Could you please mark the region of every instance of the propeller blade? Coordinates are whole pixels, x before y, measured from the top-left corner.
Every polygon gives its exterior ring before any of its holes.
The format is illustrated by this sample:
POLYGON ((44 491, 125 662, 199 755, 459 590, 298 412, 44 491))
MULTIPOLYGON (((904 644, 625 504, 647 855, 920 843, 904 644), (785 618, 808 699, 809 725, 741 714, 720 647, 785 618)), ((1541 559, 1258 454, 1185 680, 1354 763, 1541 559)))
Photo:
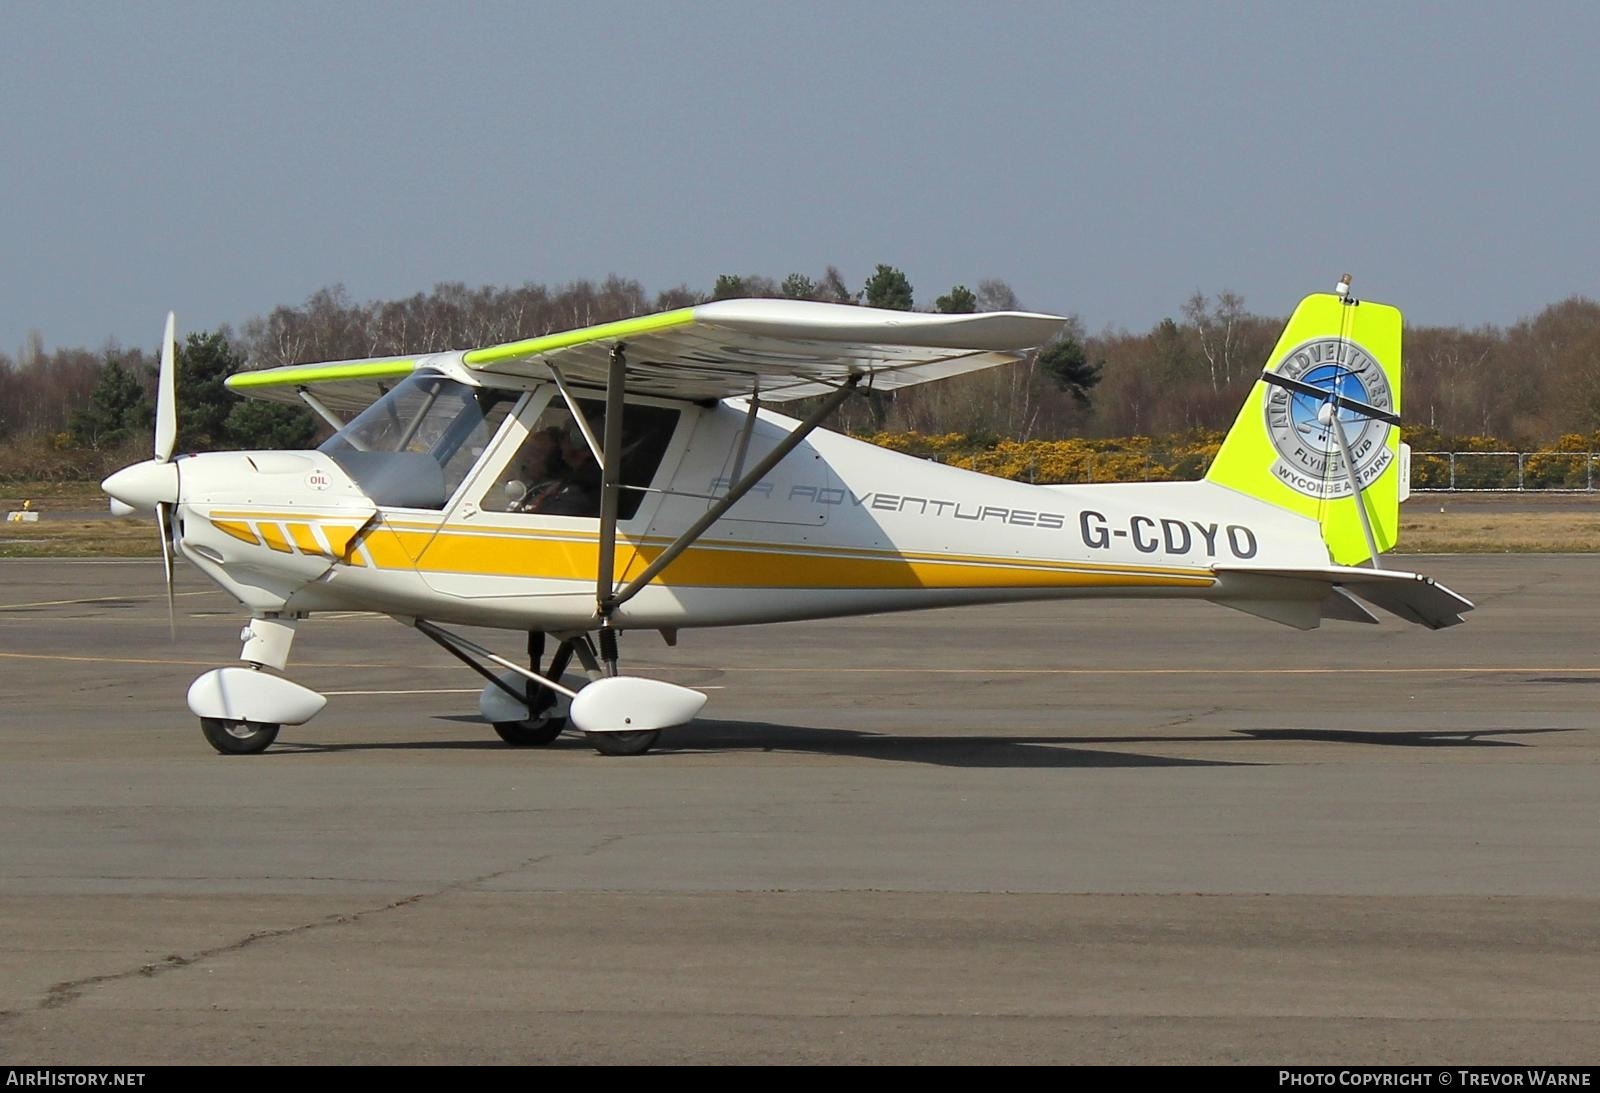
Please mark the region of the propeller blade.
POLYGON ((1337 398, 1331 395, 1319 409, 1318 418, 1330 431, 1337 444, 1351 488, 1370 556, 1371 567, 1376 571, 1382 568, 1371 520, 1355 467, 1347 437, 1335 405, 1337 398))
POLYGON ((1363 417, 1383 421, 1396 426, 1402 425, 1401 418, 1396 414, 1361 401, 1337 394, 1337 389, 1331 390, 1269 372, 1262 372, 1261 381, 1322 402, 1331 400, 1341 408, 1349 410, 1363 417))
POLYGON ((162 502, 157 505, 156 511, 158 530, 161 540, 170 633, 172 641, 176 641, 174 585, 174 560, 172 555, 170 503, 162 502))
POLYGON ((165 462, 170 459, 177 436, 175 393, 175 315, 170 311, 166 321, 158 376, 154 452, 156 461, 165 462))

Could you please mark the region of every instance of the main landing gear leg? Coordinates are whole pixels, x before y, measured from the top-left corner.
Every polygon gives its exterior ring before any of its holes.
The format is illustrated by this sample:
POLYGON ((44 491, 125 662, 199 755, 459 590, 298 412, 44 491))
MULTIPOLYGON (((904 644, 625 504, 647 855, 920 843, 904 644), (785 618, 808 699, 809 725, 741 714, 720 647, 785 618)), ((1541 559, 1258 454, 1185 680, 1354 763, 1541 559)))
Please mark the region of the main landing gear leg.
MULTIPOLYGON (((525 720, 495 722, 493 727, 503 741, 515 747, 544 746, 556 740, 567 725, 567 717, 555 714, 557 693, 528 679, 522 679, 523 695, 529 715, 525 720)), ((527 649, 530 669, 540 673, 546 637, 542 631, 529 631, 527 649)), ((560 642, 546 678, 560 680, 571 658, 571 640, 560 642)))
POLYGON ((539 675, 546 634, 540 631, 528 631, 527 653, 530 664, 526 670, 479 644, 444 630, 426 619, 409 620, 416 629, 490 683, 479 695, 479 711, 505 742, 514 746, 539 746, 554 741, 569 721, 562 699, 570 700, 577 691, 558 681, 571 656, 569 641, 563 640, 552 662, 552 676, 539 675), (493 664, 506 671, 498 675, 487 666, 493 664))

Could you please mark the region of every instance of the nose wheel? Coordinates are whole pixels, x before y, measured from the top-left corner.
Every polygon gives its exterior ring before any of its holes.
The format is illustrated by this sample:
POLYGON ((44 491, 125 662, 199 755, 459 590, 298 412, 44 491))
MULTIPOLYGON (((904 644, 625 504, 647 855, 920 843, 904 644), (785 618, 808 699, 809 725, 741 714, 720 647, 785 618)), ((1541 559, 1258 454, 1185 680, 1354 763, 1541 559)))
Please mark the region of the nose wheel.
POLYGON ((202 717, 201 722, 202 733, 209 744, 218 752, 225 755, 259 754, 275 741, 280 729, 279 724, 208 717, 202 717))
POLYGON ((302 725, 313 717, 326 705, 326 697, 286 679, 255 668, 236 666, 211 670, 192 682, 187 698, 191 711, 199 717, 203 736, 216 751, 225 755, 258 754, 275 742, 282 725, 302 725))

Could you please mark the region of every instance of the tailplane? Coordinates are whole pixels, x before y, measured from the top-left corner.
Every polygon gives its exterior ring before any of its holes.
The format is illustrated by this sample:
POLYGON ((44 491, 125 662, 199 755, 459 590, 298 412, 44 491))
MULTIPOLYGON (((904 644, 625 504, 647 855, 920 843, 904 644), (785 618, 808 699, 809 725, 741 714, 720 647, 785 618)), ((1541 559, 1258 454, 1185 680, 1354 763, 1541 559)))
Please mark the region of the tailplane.
POLYGON ((1401 315, 1397 308, 1350 298, 1347 277, 1338 293, 1310 295, 1300 302, 1207 474, 1207 480, 1318 521, 1332 561, 1344 567, 1359 564, 1395 546, 1407 451, 1400 444, 1401 352, 1401 315))

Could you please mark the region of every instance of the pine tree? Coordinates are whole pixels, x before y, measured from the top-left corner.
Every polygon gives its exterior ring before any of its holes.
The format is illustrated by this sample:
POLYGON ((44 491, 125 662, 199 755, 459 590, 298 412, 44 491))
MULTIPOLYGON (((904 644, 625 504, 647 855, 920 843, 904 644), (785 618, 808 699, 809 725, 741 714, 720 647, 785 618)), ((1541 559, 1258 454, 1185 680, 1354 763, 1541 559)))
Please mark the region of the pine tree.
POLYGON ((110 449, 119 447, 141 434, 153 435, 154 409, 150 396, 139 376, 112 357, 104 365, 88 404, 72 414, 68 428, 74 443, 80 447, 110 449))
POLYGON ((936 312, 950 314, 969 314, 977 311, 977 296, 963 285, 957 285, 948 294, 936 298, 935 307, 936 312))
POLYGON ((1065 336, 1038 352, 1036 367, 1049 378, 1059 390, 1069 394, 1080 406, 1087 407, 1090 403, 1088 392, 1100 379, 1101 365, 1089 361, 1083 346, 1073 337, 1065 336))
POLYGON ((867 281, 864 290, 865 303, 871 307, 907 311, 913 309, 913 288, 904 273, 888 265, 878 264, 874 273, 867 281))

